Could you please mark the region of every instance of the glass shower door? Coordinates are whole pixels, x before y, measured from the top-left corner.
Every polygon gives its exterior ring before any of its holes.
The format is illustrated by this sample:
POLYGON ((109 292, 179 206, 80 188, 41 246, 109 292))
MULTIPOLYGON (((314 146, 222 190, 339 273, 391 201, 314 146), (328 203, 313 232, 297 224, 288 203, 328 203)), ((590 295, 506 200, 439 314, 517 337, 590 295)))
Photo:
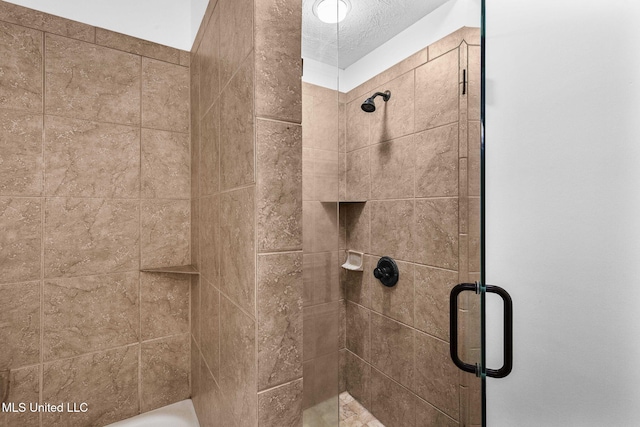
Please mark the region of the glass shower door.
MULTIPOLYGON (((491 427, 531 426, 562 427, 640 426, 640 319, 638 315, 640 264, 640 143, 640 56, 638 52, 640 3, 628 1, 594 1, 577 3, 569 0, 486 0, 487 87, 486 132, 486 281, 506 288, 513 298, 514 334, 513 372, 504 379, 486 379, 487 425, 491 427)), ((502 313, 500 302, 487 296, 487 366, 502 364, 502 313)))

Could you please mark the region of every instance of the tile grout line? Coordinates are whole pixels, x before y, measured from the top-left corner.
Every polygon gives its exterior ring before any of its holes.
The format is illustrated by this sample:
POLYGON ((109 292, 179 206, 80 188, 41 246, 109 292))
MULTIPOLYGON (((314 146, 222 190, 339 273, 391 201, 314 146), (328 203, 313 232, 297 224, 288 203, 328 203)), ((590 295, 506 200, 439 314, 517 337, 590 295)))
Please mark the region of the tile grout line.
MULTIPOLYGON (((143 113, 142 105, 143 93, 143 63, 141 55, 139 58, 140 69, 139 106, 139 130, 138 134, 139 140, 139 149, 138 158, 139 162, 138 203, 138 269, 142 268, 142 188, 143 184, 142 167, 143 148, 142 145, 142 127, 143 121, 142 117, 143 113)), ((142 401, 143 397, 142 382, 142 303, 142 275, 138 272, 138 355, 138 378, 137 382, 138 396, 138 414, 142 413, 142 401)))
MULTIPOLYGON (((46 200, 45 196, 46 180, 46 162, 45 153, 46 135, 45 130, 46 76, 46 39, 44 31, 41 35, 42 57, 42 122, 42 138, 41 142, 42 170, 42 178, 40 199, 41 219, 41 228, 40 232, 41 242, 41 265, 40 298, 40 351, 38 375, 39 375, 39 401, 44 403, 44 291, 45 269, 45 237, 46 215, 46 200)), ((38 415, 40 427, 43 425, 43 414, 41 411, 38 415)))

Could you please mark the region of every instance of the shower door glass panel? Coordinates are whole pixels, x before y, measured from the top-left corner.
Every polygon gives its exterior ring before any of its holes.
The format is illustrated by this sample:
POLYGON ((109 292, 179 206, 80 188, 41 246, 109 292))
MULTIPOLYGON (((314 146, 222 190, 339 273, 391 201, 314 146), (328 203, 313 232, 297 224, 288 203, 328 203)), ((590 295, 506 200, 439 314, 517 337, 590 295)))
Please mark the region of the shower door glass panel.
POLYGON ((303 401, 303 423, 305 427, 336 427, 339 423, 339 373, 341 350, 344 346, 343 333, 344 303, 340 290, 340 255, 338 212, 339 188, 339 126, 338 57, 337 48, 338 40, 337 25, 321 21, 318 17, 331 21, 332 16, 325 17, 318 9, 315 0, 303 0, 302 41, 303 72, 302 81, 302 111, 303 149, 302 158, 303 180, 303 280, 304 284, 303 311, 303 374, 304 378, 303 401))
MULTIPOLYGON (((480 277, 480 2, 476 0, 350 2, 347 17, 338 24, 339 183, 340 265, 346 260, 345 250, 361 254, 362 272, 340 268, 344 313, 339 384, 342 425, 364 424, 374 418, 387 427, 481 424, 481 382, 474 374, 464 373, 453 364, 449 351, 449 293, 456 284, 479 281, 480 277), (394 259, 400 278, 394 286, 386 286, 372 274, 382 256, 394 259)), ((466 292, 459 296, 457 316, 459 357, 473 366, 480 363, 480 295, 466 292)))
MULTIPOLYGON (((512 373, 504 379, 487 379, 487 424, 491 427, 532 426, 561 427, 640 426, 640 324, 638 313, 640 265, 640 188, 640 127, 640 56, 638 52, 640 3, 629 1, 596 1, 576 3, 570 0, 486 0, 486 56, 487 96, 486 125, 486 282, 506 288, 514 300, 514 364, 512 373)), ((502 363, 500 329, 502 322, 501 307, 489 300, 487 306, 487 366, 496 367, 502 363)))

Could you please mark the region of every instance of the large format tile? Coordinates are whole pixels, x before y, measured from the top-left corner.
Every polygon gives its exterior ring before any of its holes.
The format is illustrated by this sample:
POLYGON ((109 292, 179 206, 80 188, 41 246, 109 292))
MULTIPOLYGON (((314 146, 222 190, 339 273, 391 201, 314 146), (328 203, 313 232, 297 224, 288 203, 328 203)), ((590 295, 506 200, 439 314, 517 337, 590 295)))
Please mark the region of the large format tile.
POLYGON ((156 267, 182 265, 189 264, 190 258, 189 254, 190 234, 190 200, 143 200, 141 207, 141 236, 140 240, 141 248, 141 267, 156 267))
POLYGON ((0 4, 0 15, 4 21, 43 31, 90 42, 94 41, 94 34, 95 30, 92 26, 60 17, 49 14, 3 1, 0 4))
POLYGON ((302 84, 302 99, 303 147, 331 151, 339 151, 338 131, 339 115, 338 92, 334 90, 304 82, 302 84))
POLYGON ((137 127, 52 116, 45 116, 45 172, 46 176, 45 194, 49 196, 82 197, 139 198, 140 172, 140 131, 137 127))
POLYGON ((344 374, 346 382, 346 388, 350 395, 352 396, 365 406, 370 408, 371 388, 371 366, 349 351, 345 352, 346 359, 345 370, 344 374))
POLYGON ((399 272, 399 279, 395 286, 391 287, 384 286, 381 282, 373 277, 372 271, 377 264, 378 258, 373 257, 369 269, 365 269, 365 274, 368 274, 371 285, 371 308, 380 313, 404 323, 410 326, 414 326, 414 302, 417 297, 414 292, 414 265, 406 262, 396 260, 399 272))
POLYGON ((48 280, 44 282, 43 319, 43 357, 45 362, 134 343, 139 340, 140 307, 138 299, 139 289, 139 274, 135 272, 117 274, 48 280))
POLYGON ((191 392, 190 396, 192 400, 199 394, 201 390, 202 378, 201 379, 200 361, 201 355, 196 341, 192 334, 190 342, 190 378, 191 376, 190 387, 191 392))
POLYGON ((200 89, 199 104, 200 102, 198 120, 206 113, 219 96, 220 90, 220 69, 221 65, 219 52, 220 34, 220 7, 216 7, 210 21, 204 25, 204 31, 201 43, 197 51, 196 56, 199 67, 200 89))
POLYGON ((418 263, 449 269, 458 269, 458 198, 443 198, 441 199, 428 199, 416 200, 415 231, 415 240, 416 250, 415 259, 418 263))
POLYGON ((414 237, 416 233, 414 229, 414 200, 399 200, 397 201, 381 201, 369 202, 371 213, 371 253, 381 256, 389 256, 395 259, 410 261, 413 260, 414 237))
POLYGON ((303 256, 303 285, 304 289, 303 293, 304 305, 314 305, 340 300, 340 260, 338 251, 305 254, 303 256))
POLYGON ((201 287, 204 280, 198 275, 191 275, 190 280, 190 308, 189 312, 190 318, 190 330, 193 338, 199 346, 201 343, 201 287))
POLYGON ((297 378, 302 377, 303 327, 302 298, 302 252, 288 253, 258 256, 258 278, 257 283, 258 319, 258 390, 263 390, 297 378))
POLYGON ((431 404, 451 417, 457 420, 459 412, 459 400, 458 369, 451 361, 449 353, 449 345, 445 342, 415 330, 415 352, 416 364, 413 390, 421 397, 431 404))
POLYGON ((189 103, 190 99, 189 72, 188 68, 142 57, 142 126, 145 127, 180 132, 189 132, 190 120, 190 112, 189 103))
MULTIPOLYGON (((33 366, 22 369, 5 371, 0 374, 0 390, 3 391, 8 387, 8 393, 2 403, 13 403, 17 411, 21 402, 27 405, 39 402, 40 374, 40 366, 33 366), (9 383, 3 387, 3 381, 7 381, 9 383)), ((9 427, 13 426, 20 427, 39 427, 39 413, 28 411, 22 412, 0 412, 0 425, 9 427)))
POLYGON ((147 129, 143 129, 141 144, 141 198, 161 198, 184 199, 188 198, 190 193, 190 143, 188 134, 147 129))
MULTIPOLYGON (((363 271, 353 271, 341 268, 340 272, 343 291, 346 300, 356 303, 367 308, 371 307, 371 299, 372 287, 378 286, 374 282, 372 273, 374 266, 374 258, 368 255, 364 255, 363 266, 363 271)), ((344 254, 345 259, 348 255, 344 254)))
POLYGON ((200 272, 202 277, 219 287, 220 263, 220 257, 221 249, 220 244, 221 240, 219 227, 220 223, 220 196, 208 196, 200 198, 200 212, 198 228, 200 235, 200 272))
POLYGON ((434 336, 449 342, 449 296, 451 289, 458 283, 458 273, 454 271, 445 270, 419 265, 415 265, 415 310, 416 316, 415 327, 434 336))
POLYGON ((416 427, 431 427, 435 426, 442 427, 457 427, 460 425, 455 420, 449 417, 442 412, 438 410, 433 406, 420 399, 416 399, 416 427))
POLYGON ((190 248, 191 252, 190 261, 193 266, 200 271, 200 233, 199 229, 200 225, 200 198, 192 198, 190 201, 191 218, 190 219, 191 223, 190 232, 190 248))
MULTIPOLYGON (((414 184, 416 165, 416 151, 413 135, 371 146, 370 151, 371 162, 370 171, 371 199, 398 199, 414 197, 414 184)), ((349 186, 350 182, 347 181, 347 195, 350 191, 349 186)))
POLYGON ((180 51, 174 48, 112 31, 101 28, 96 28, 95 31, 96 44, 127 52, 132 53, 146 57, 177 64, 180 62, 180 51))
POLYGON ((255 309, 255 209, 254 187, 249 187, 222 194, 220 198, 221 213, 220 218, 220 245, 221 249, 220 268, 220 289, 224 292, 237 304, 249 313, 254 313, 255 309))
POLYGON ((141 339, 146 340, 189 332, 189 291, 192 278, 188 275, 175 274, 141 273, 140 280, 140 309, 141 339))
POLYGON ((339 206, 340 210, 345 212, 346 245, 346 249, 369 253, 371 250, 371 222, 372 202, 364 203, 342 204, 339 206))
POLYGON ((204 359, 203 361, 216 380, 220 379, 220 374, 219 370, 220 366, 220 292, 206 280, 202 280, 201 285, 201 335, 200 348, 204 359))
POLYGON ((220 139, 219 135, 220 125, 220 105, 216 102, 205 115, 200 122, 200 147, 199 170, 199 177, 198 181, 200 189, 200 196, 212 195, 218 193, 220 189, 220 139))
POLYGON ((44 240, 44 259, 45 278, 136 270, 139 266, 139 231, 138 227, 139 213, 138 202, 134 201, 99 199, 53 198, 46 201, 44 240))
POLYGON ((316 305, 304 308, 303 313, 304 319, 303 324, 304 332, 303 334, 304 360, 307 360, 329 354, 336 353, 339 349, 340 310, 341 302, 337 301, 329 303, 316 305))
POLYGON ((301 123, 301 86, 302 64, 301 60, 302 6, 301 2, 294 0, 277 0, 273 2, 255 2, 255 20, 254 29, 255 33, 256 87, 256 114, 261 117, 268 117, 295 123, 301 123))
POLYGON ((303 202, 303 250, 305 253, 318 252, 328 252, 338 250, 338 207, 336 203, 326 203, 314 201, 303 202))
POLYGON ((468 113, 469 120, 480 120, 480 115, 481 101, 480 97, 481 85, 481 77, 480 64, 481 46, 468 46, 468 94, 469 92, 468 101, 468 113))
MULTIPOLYGON (((314 153, 316 150, 310 148, 302 147, 302 193, 303 201, 310 201, 315 199, 315 162, 316 164, 314 153)), ((303 146, 304 144, 305 136, 304 125, 303 126, 303 146)))
POLYGON ((231 415, 239 426, 253 426, 257 415, 257 376, 255 359, 256 345, 256 328, 255 321, 245 314, 226 298, 221 297, 221 316, 224 320, 221 324, 220 375, 219 385, 222 393, 226 398, 226 403, 230 406, 231 415))
POLYGON ((3 344, 3 350, 0 354, 0 371, 38 363, 40 358, 40 281, 7 285, 0 285, 0 334, 3 344))
POLYGON ((280 250, 302 250, 302 150, 302 141, 301 126, 263 120, 257 120, 257 179, 256 183, 258 251, 265 252, 280 250))
POLYGON ((339 381, 338 374, 339 372, 340 354, 337 350, 330 353, 320 356, 314 360, 315 363, 316 375, 314 387, 315 387, 314 393, 318 403, 330 401, 337 398, 339 391, 339 381))
POLYGON ((0 154, 3 161, 0 165, 0 195, 12 196, 40 196, 42 192, 43 180, 43 172, 42 135, 43 121, 41 115, 9 110, 0 110, 0 154))
POLYGON ((200 56, 194 55, 194 59, 190 69, 190 163, 191 199, 195 199, 200 196, 199 179, 200 169, 199 171, 200 155, 200 103, 199 99, 200 93, 200 67, 199 69, 200 56))
POLYGON ((480 196, 480 184, 481 162, 481 123, 478 121, 474 121, 469 123, 469 129, 468 168, 468 176, 469 196, 480 196))
POLYGON ((190 396, 189 376, 190 372, 190 347, 189 334, 184 334, 141 344, 141 385, 141 395, 140 410, 144 412, 174 403, 186 399, 190 396))
POLYGON ((415 425, 416 419, 416 398, 412 393, 376 370, 372 368, 371 393, 371 401, 370 412, 381 422, 387 427, 411 427, 415 425))
POLYGON ((411 387, 414 375, 414 345, 413 330, 406 326, 385 317, 372 312, 371 315, 371 354, 370 359, 373 366, 406 387, 411 387))
POLYGON ((45 113, 99 121, 135 125, 140 123, 140 98, 141 70, 140 57, 135 55, 87 43, 47 34, 46 38, 45 85, 45 113))
POLYGON ((458 195, 458 124, 454 123, 417 134, 416 139, 416 170, 415 191, 416 197, 433 197, 454 196, 458 195))
POLYGON ((349 201, 365 201, 371 198, 380 198, 376 188, 372 191, 372 187, 371 152, 377 149, 374 147, 367 147, 352 152, 346 153, 345 175, 346 183, 346 199, 349 201))
POLYGON ((460 28, 428 46, 429 56, 429 60, 432 60, 446 53, 457 49, 464 40, 465 43, 480 45, 480 33, 479 28, 469 27, 464 26, 460 28))
POLYGON ((416 131, 428 129, 458 121, 458 92, 459 88, 458 79, 459 69, 458 48, 448 53, 435 59, 416 69, 416 90, 421 96, 417 97, 415 103, 416 110, 421 112, 416 118, 416 131))
MULTIPOLYGON (((43 33, 32 29, 0 22, 0 44, 3 48, 3 53, 0 59, 0 68, 2 72, 2 78, 0 82, 0 108, 5 108, 30 111, 36 113, 42 113, 42 98, 43 86, 42 73, 43 51, 43 33)), ((8 3, 0 1, 0 15, 6 21, 5 14, 8 3)))
POLYGON ((258 395, 258 427, 302 427, 303 423, 302 396, 303 398, 303 380, 300 379, 270 390, 266 391, 258 395))
POLYGON ((314 149, 312 149, 313 179, 313 194, 312 199, 324 202, 336 202, 339 197, 339 160, 340 156, 337 151, 333 151, 314 149))
POLYGON ((469 199, 469 272, 479 272, 481 263, 480 254, 480 237, 481 239, 480 231, 480 198, 474 197, 469 199))
POLYGON ((368 146, 370 142, 370 124, 372 119, 372 115, 363 111, 361 108, 362 103, 366 98, 362 97, 347 104, 346 111, 347 122, 346 125, 346 152, 350 152, 354 150, 368 146))
MULTIPOLYGON (((414 71, 412 70, 377 88, 376 87, 375 92, 383 92, 388 90, 392 93, 389 101, 385 102, 380 97, 376 98, 376 111, 371 113, 371 143, 376 143, 395 139, 413 133, 414 129, 414 71)), ((422 112, 418 110, 419 116, 422 112)), ((416 91, 420 97, 422 95, 416 91)))
POLYGON ((366 361, 370 361, 370 351, 371 347, 370 332, 370 310, 364 308, 351 302, 347 302, 346 317, 346 348, 359 357, 366 361))
MULTIPOLYGON (((255 131, 254 116, 254 70, 252 58, 247 58, 229 83, 222 92, 220 101, 221 105, 220 132, 221 189, 226 190, 255 182, 255 148, 254 135, 255 131)), ((224 4, 236 1, 222 0, 224 4)))
POLYGON ((90 425, 103 425, 134 416, 139 412, 138 391, 138 361, 139 347, 135 345, 44 364, 42 397, 44 402, 85 402, 90 410, 83 413, 43 413, 43 425, 85 426, 90 425))
POLYGON ((0 233, 0 283, 9 283, 39 279, 41 275, 41 249, 42 237, 41 214, 41 201, 35 198, 31 199, 25 198, 0 198, 0 230, 11 230, 10 234, 6 232, 0 233))
POLYGON ((224 402, 222 394, 214 378, 204 364, 203 360, 199 357, 200 367, 200 373, 198 393, 192 395, 192 399, 196 412, 200 426, 205 427, 211 427, 223 425, 226 421, 230 427, 234 427, 233 420, 229 418, 227 407, 224 402))
POLYGON ((254 2, 250 0, 219 0, 220 14, 220 32, 223 36, 220 40, 220 57, 221 67, 220 71, 221 85, 223 88, 239 67, 242 62, 253 48, 254 38, 254 21, 254 2))

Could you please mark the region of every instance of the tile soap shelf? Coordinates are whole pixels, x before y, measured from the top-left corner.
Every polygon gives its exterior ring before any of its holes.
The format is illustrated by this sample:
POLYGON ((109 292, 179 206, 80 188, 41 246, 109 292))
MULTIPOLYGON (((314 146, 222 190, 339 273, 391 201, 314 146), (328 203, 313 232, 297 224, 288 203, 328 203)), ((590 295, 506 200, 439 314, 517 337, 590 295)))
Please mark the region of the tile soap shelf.
POLYGON ((347 258, 344 264, 342 264, 342 268, 353 271, 363 271, 363 259, 364 253, 351 250, 347 250, 347 258))
POLYGON ((195 275, 199 275, 199 271, 192 265, 183 265, 181 266, 175 266, 155 268, 150 268, 140 269, 141 272, 154 273, 161 273, 182 274, 195 275))

